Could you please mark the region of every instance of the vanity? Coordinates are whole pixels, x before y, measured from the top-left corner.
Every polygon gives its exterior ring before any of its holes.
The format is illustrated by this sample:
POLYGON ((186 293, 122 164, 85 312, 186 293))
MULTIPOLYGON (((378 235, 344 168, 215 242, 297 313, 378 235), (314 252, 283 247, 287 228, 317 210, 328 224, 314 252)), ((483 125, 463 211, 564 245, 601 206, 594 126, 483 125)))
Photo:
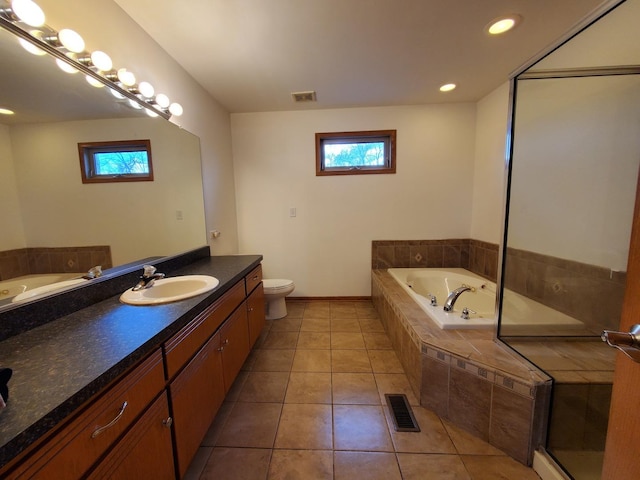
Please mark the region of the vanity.
POLYGON ((219 285, 209 292, 182 301, 152 306, 131 306, 119 302, 120 287, 125 283, 132 286, 140 272, 139 268, 99 281, 96 285, 61 294, 48 300, 49 305, 74 303, 79 295, 104 299, 0 341, 0 365, 13 368, 8 405, 0 414, 0 478, 138 478, 171 479, 183 476, 265 322, 260 255, 208 256, 208 248, 204 247, 187 255, 158 260, 154 265, 169 277, 181 275, 212 275, 220 281, 219 285))

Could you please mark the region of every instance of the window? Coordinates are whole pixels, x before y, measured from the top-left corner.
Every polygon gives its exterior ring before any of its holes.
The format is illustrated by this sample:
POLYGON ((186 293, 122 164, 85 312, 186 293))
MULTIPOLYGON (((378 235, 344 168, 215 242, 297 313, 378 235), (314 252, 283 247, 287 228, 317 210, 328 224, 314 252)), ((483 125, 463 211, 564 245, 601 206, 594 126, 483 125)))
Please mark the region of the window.
POLYGON ((82 182, 87 183, 128 182, 135 181, 153 181, 153 175, 151 149, 149 140, 130 140, 126 141, 95 142, 78 144, 81 168, 82 182))
POLYGON ((316 133, 316 176, 331 175, 347 175, 362 174, 395 173, 396 169, 395 153, 396 137, 396 130, 383 130, 379 131, 346 132, 338 133, 316 133))

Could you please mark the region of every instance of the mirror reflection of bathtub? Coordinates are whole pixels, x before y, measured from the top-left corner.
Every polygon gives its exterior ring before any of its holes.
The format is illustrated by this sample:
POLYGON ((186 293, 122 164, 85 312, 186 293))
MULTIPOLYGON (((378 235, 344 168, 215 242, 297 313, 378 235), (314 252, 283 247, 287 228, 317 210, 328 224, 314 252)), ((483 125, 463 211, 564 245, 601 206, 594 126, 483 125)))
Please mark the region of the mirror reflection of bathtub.
MULTIPOLYGON (((459 268, 442 269, 438 268, 392 268, 387 270, 391 275, 441 329, 493 329, 496 324, 496 284, 465 269, 459 268), (443 306, 449 293, 465 284, 473 289, 459 295, 452 312, 445 312, 443 306), (466 308, 469 312, 468 319, 462 318, 462 311, 466 308), (436 296, 437 306, 431 305, 431 296, 436 296)), ((584 327, 583 322, 569 316, 515 292, 511 292, 505 298, 502 321, 510 326, 515 331, 544 326, 549 329, 580 329, 584 327)))
POLYGON ((78 273, 52 273, 50 274, 32 274, 14 278, 0 282, 0 306, 27 300, 34 300, 42 296, 74 286, 85 283, 87 280, 80 277, 78 273))

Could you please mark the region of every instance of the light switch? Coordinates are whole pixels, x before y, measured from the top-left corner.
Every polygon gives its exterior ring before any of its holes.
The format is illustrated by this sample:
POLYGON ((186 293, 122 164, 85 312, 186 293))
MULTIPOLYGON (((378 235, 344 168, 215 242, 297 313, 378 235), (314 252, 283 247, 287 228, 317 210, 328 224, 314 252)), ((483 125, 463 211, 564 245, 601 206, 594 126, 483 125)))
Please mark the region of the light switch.
POLYGON ((296 209, 295 207, 291 207, 289 210, 289 216, 292 217, 296 217, 297 213, 296 209))

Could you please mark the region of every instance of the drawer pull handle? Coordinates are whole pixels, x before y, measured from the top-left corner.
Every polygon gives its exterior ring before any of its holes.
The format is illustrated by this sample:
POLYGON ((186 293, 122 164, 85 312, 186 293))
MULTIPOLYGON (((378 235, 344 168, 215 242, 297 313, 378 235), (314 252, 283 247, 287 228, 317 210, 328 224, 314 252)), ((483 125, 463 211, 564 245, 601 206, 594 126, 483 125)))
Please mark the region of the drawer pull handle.
POLYGON ((249 307, 248 310, 250 312, 254 311, 254 308, 253 307, 249 307))
POLYGON ((173 421, 172 417, 168 417, 168 418, 163 420, 162 423, 165 427, 170 428, 172 425, 173 421))
POLYGON ((254 281, 258 280, 259 276, 257 275, 256 275, 251 279, 254 281))
POLYGON ((96 430, 92 433, 91 438, 95 438, 106 430, 113 426, 119 421, 128 405, 128 401, 124 401, 117 415, 107 424, 101 427, 96 428, 96 430))
POLYGON ((225 339, 222 343, 224 344, 222 345, 228 345, 229 343, 229 339, 225 339))

